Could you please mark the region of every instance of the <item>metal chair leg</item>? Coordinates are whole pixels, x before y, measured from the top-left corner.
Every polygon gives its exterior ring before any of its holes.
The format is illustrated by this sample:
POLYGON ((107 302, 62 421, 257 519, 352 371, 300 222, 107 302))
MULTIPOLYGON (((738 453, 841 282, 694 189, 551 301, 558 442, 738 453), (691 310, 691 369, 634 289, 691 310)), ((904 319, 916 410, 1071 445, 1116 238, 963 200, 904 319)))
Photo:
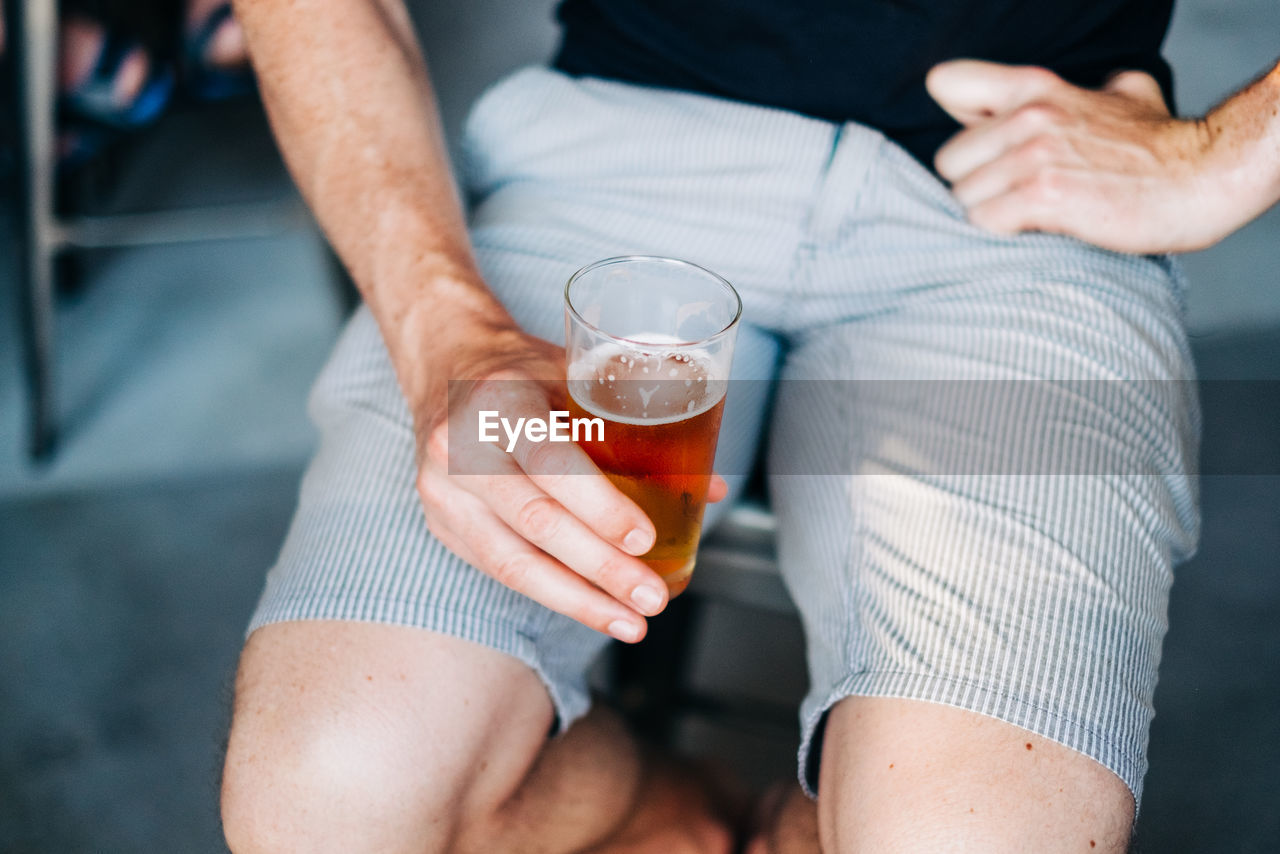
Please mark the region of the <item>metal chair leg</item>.
POLYGON ((647 638, 639 645, 613 644, 613 693, 620 709, 630 722, 635 733, 649 742, 668 745, 673 743, 678 716, 685 708, 687 674, 692 653, 692 644, 701 603, 695 597, 684 595, 671 601, 664 613, 650 620, 647 638))
POLYGON ((18 137, 16 186, 19 272, 25 375, 29 399, 30 453, 36 459, 46 458, 54 448, 57 434, 54 371, 55 346, 54 257, 56 250, 56 226, 53 218, 57 20, 55 0, 8 0, 5 7, 9 30, 9 49, 12 53, 18 137))

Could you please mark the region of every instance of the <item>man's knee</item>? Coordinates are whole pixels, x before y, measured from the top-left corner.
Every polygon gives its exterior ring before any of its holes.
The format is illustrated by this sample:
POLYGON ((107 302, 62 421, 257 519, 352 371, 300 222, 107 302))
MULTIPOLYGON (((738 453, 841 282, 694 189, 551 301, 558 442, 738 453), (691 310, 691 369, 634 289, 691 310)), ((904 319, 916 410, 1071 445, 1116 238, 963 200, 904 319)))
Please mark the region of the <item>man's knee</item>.
POLYGON ((835 706, 830 714, 823 747, 818 811, 825 852, 880 851, 906 852, 954 849, 991 851, 1124 851, 1133 819, 1133 800, 1127 787, 1117 776, 1089 757, 999 720, 945 705, 902 699, 850 697, 835 706))
POLYGON ((237 684, 236 706, 222 786, 222 816, 228 844, 236 854, 259 851, 448 850, 463 825, 497 809, 517 786, 538 752, 550 721, 549 703, 538 679, 513 660, 507 673, 504 662, 486 661, 494 652, 428 633, 398 634, 410 630, 325 624, 283 624, 258 631, 246 647, 237 684), (509 714, 514 697, 541 711, 532 715, 509 714), (450 656, 474 657, 470 674, 459 672, 450 656))
POLYGON ((425 850, 438 849, 451 833, 450 781, 440 779, 429 766, 411 773, 396 754, 393 735, 372 722, 355 726, 298 717, 306 733, 289 734, 275 724, 261 725, 262 714, 237 717, 225 767, 222 791, 222 817, 228 845, 235 852, 357 850, 342 841, 360 839, 362 845, 374 842, 369 835, 383 836, 387 843, 420 831, 425 850))

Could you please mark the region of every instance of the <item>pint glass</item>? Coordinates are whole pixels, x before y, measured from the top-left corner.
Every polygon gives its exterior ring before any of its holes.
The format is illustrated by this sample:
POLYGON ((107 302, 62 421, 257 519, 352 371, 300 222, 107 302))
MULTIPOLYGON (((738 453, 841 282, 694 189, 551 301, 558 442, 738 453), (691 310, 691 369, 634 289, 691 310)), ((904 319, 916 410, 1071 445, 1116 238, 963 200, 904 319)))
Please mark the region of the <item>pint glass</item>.
POLYGON ((576 272, 565 288, 568 393, 572 417, 602 419, 603 435, 579 443, 599 468, 650 517, 658 532, 654 547, 641 558, 664 579, 672 597, 685 590, 693 570, 725 398, 741 303, 733 287, 720 276, 689 262, 653 256, 625 256, 598 261, 576 272))

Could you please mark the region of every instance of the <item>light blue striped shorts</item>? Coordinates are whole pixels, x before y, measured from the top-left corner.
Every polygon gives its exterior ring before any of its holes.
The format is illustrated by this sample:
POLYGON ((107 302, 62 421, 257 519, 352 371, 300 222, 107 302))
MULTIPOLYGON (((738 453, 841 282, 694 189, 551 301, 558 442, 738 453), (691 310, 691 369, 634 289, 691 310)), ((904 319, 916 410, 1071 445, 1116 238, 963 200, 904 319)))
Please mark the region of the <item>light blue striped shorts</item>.
MULTIPOLYGON (((562 286, 573 270, 600 258, 632 253, 679 256, 715 270, 736 285, 746 305, 734 377, 754 380, 731 393, 717 466, 739 488, 769 422, 767 458, 784 577, 806 625, 811 689, 801 709, 800 779, 812 791, 816 775, 815 734, 832 704, 848 695, 907 697, 949 704, 1000 718, 1085 753, 1113 770, 1139 798, 1173 565, 1193 551, 1198 527, 1194 470, 1200 424, 1183 324, 1183 281, 1168 259, 1116 255, 1056 236, 997 237, 971 227, 943 184, 877 131, 699 95, 638 87, 533 68, 504 79, 477 103, 467 123, 463 170, 477 258, 491 286, 530 333, 563 341, 562 286), (963 380, 1071 385, 1068 405, 1039 424, 1047 446, 1072 454, 1070 436, 1087 436, 1110 455, 1108 465, 1022 471, 955 461, 1001 459, 1009 439, 951 395, 910 391, 963 380)), ((357 312, 314 388, 309 409, 320 433, 319 450, 303 482, 299 508, 250 628, 281 620, 347 619, 424 626, 515 655, 540 674, 564 727, 589 708, 585 673, 608 639, 513 593, 454 557, 426 530, 415 489, 411 421, 371 316, 357 312)))

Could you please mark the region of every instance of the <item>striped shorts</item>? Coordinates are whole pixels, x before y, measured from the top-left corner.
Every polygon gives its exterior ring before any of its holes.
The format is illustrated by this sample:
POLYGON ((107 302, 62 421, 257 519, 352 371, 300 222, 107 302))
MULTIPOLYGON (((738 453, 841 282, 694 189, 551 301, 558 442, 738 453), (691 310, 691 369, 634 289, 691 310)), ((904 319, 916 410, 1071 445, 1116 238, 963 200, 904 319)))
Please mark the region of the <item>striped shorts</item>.
MULTIPOLYGON (((699 263, 730 279, 745 301, 733 377, 723 431, 716 464, 737 490, 764 448, 784 579, 806 626, 811 689, 801 708, 800 778, 812 794, 816 773, 815 733, 834 702, 851 695, 912 698, 948 704, 1001 719, 1083 752, 1119 775, 1139 799, 1173 565, 1193 551, 1199 529, 1194 469, 1200 420, 1182 318, 1184 282, 1169 259, 1115 254, 1055 235, 996 236, 976 229, 938 178, 875 130, 699 95, 529 69, 506 78, 482 97, 467 120, 462 170, 475 252, 488 283, 530 333, 563 342, 562 285, 575 269, 600 258, 632 253, 676 256, 699 263)), ((608 639, 497 584, 450 553, 427 530, 416 493, 412 425, 374 322, 363 308, 352 319, 313 390, 309 408, 321 441, 302 486, 299 508, 249 629, 284 620, 349 619, 424 627, 483 644, 521 659, 543 679, 563 728, 590 706, 585 673, 608 639)))

